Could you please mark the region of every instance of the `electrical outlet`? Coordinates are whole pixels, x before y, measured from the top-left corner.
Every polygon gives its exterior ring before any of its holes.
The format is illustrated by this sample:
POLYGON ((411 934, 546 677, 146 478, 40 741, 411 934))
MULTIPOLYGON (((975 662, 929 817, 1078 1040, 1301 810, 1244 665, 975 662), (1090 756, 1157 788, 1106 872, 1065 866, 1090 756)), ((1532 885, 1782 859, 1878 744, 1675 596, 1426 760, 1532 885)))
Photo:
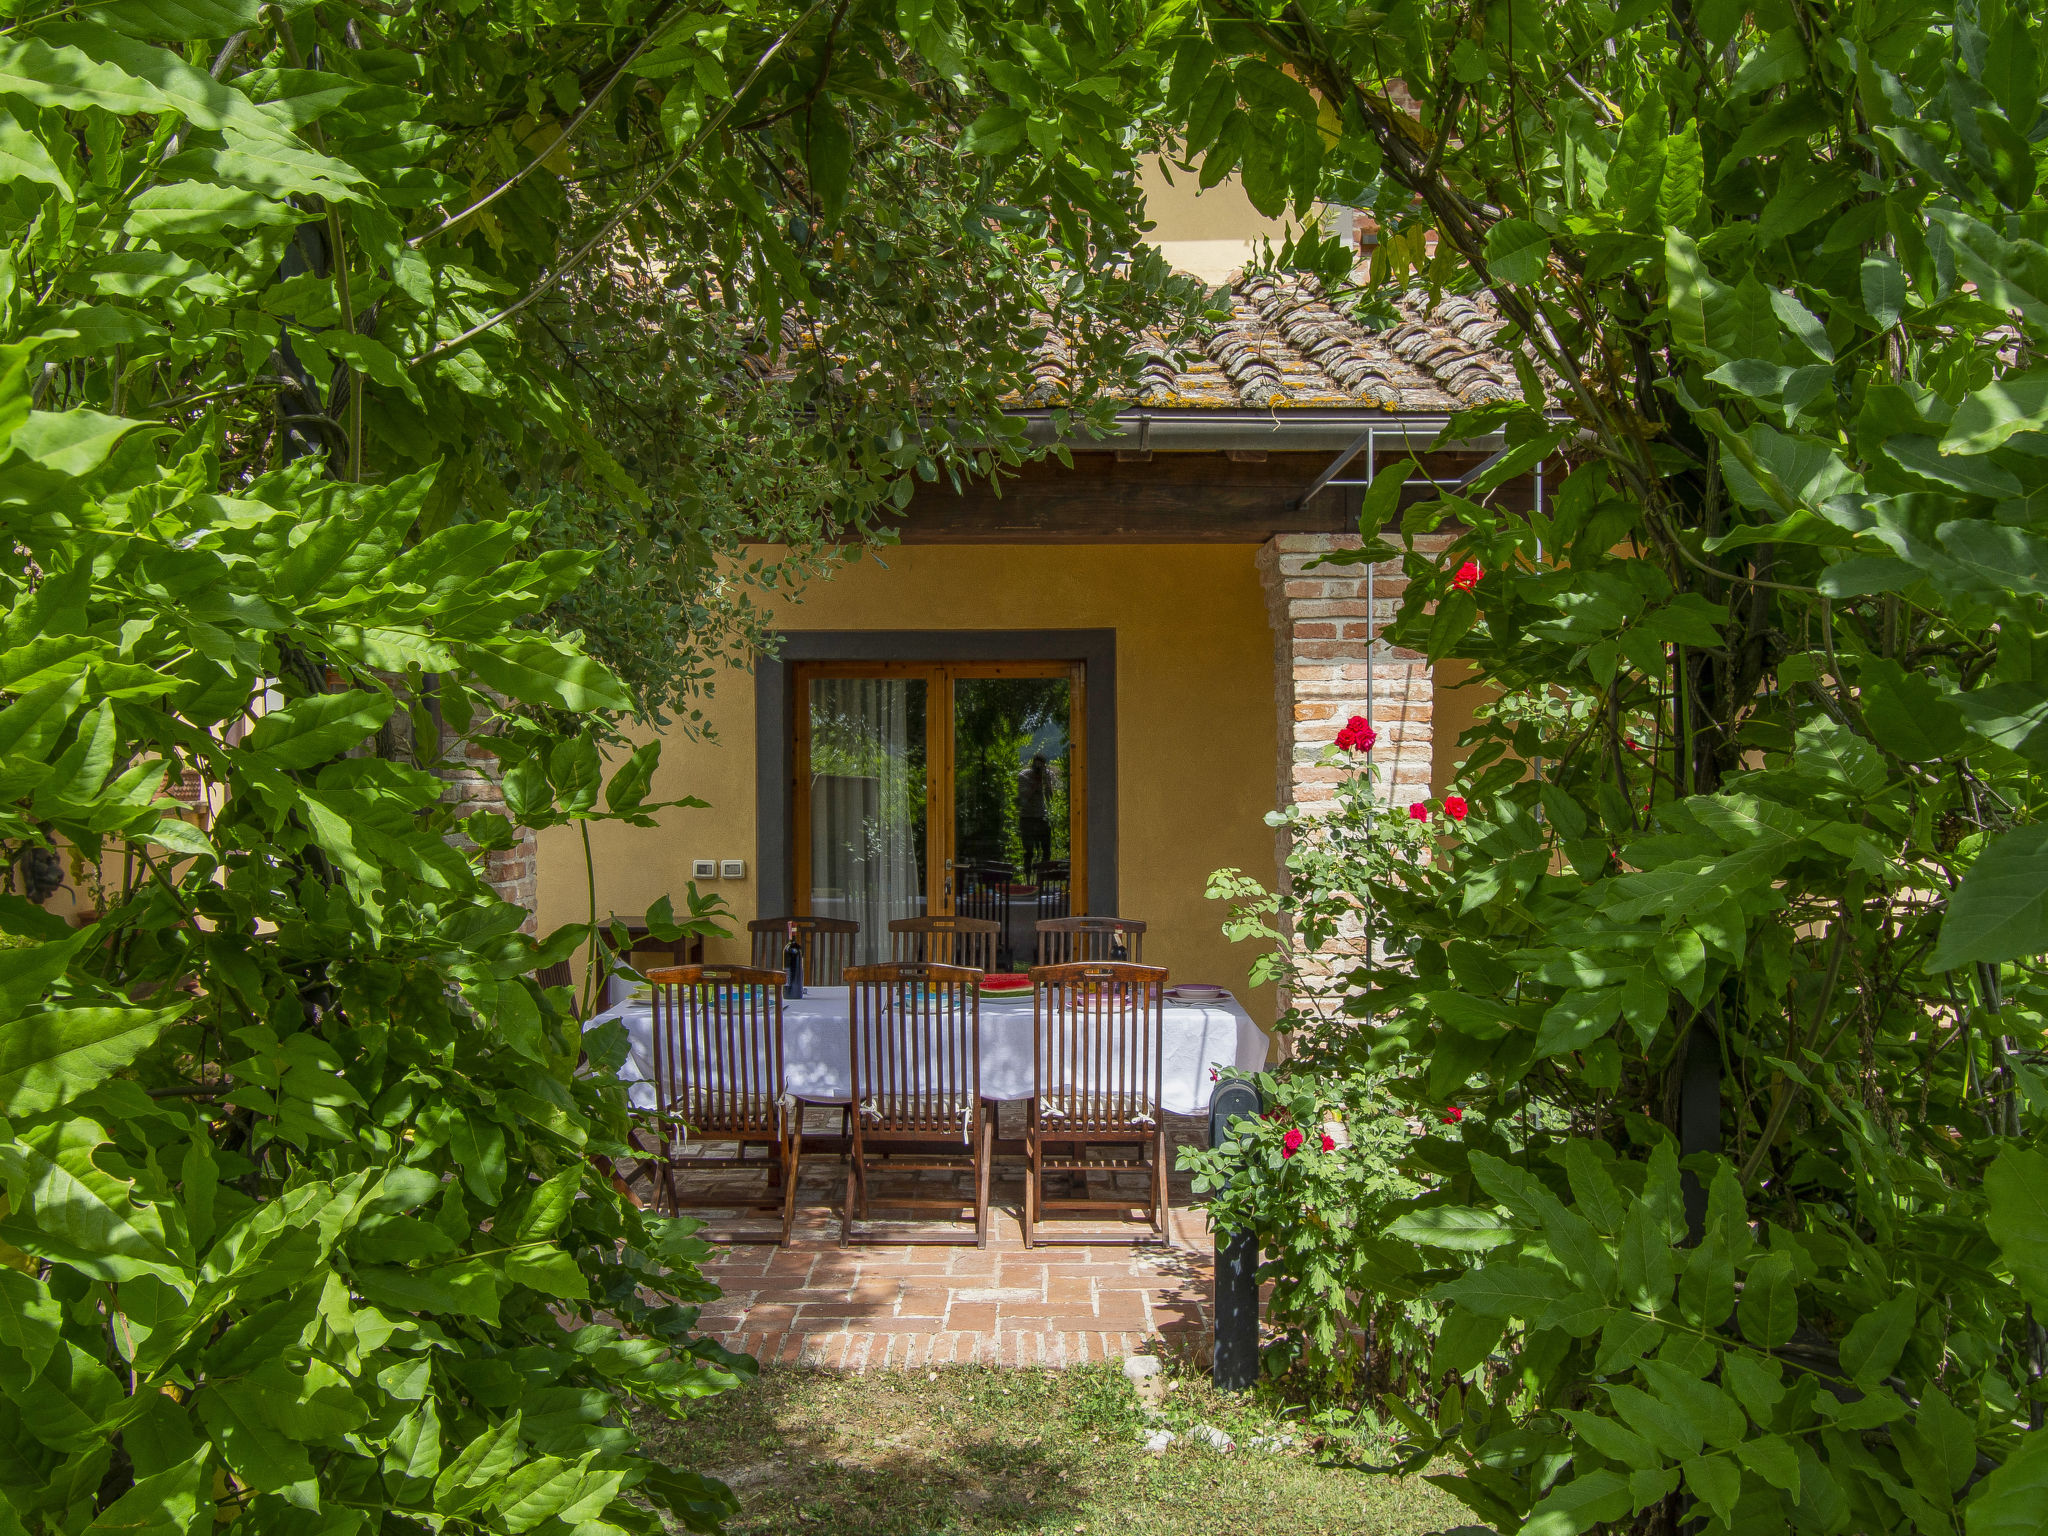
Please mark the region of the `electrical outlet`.
POLYGON ((721 870, 722 877, 729 880, 746 879, 746 861, 742 859, 728 859, 722 861, 721 870))
POLYGON ((718 861, 714 859, 700 858, 692 860, 692 878, 701 880, 718 879, 718 861))

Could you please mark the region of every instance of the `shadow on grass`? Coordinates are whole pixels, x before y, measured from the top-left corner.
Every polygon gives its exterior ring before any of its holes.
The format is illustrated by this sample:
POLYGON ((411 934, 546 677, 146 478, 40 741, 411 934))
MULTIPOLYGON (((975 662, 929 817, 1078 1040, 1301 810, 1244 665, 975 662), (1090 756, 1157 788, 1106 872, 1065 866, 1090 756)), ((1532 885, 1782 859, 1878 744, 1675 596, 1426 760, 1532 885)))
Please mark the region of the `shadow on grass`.
POLYGON ((766 1370, 757 1384, 698 1405, 686 1420, 639 1423, 649 1449, 666 1460, 724 1478, 740 1499, 743 1513, 727 1526, 734 1536, 795 1532, 818 1536, 1014 1536, 1082 1532, 1092 1536, 1225 1536, 1268 1528, 1281 1515, 1290 1536, 1431 1536, 1461 1527, 1460 1536, 1474 1536, 1468 1515, 1444 1493, 1422 1482, 1319 1467, 1307 1453, 1217 1455, 1185 1434, 1197 1420, 1224 1424, 1240 1438, 1296 1427, 1265 1415, 1248 1399, 1215 1399, 1201 1380, 1184 1380, 1169 1398, 1168 1416, 1182 1435, 1163 1455, 1146 1454, 1137 1402, 1116 1366, 1054 1372, 967 1367, 860 1375, 787 1368, 766 1370))

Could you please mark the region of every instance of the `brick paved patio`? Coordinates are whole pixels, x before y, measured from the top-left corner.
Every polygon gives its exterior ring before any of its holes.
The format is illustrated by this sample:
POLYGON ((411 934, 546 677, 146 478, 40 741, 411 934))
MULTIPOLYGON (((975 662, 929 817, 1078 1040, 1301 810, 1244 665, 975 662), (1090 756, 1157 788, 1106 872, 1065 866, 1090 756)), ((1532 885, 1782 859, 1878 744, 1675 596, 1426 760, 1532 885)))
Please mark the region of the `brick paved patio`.
MULTIPOLYGON (((1023 1247, 1018 1217, 1023 1195, 1022 1163, 996 1162, 987 1249, 856 1241, 844 1251, 837 1246, 845 1167, 837 1157, 806 1157, 799 1188, 798 1219, 790 1247, 739 1245, 721 1251, 704 1269, 725 1295, 704 1310, 701 1326, 727 1346, 762 1360, 859 1370, 973 1363, 1058 1367, 1123 1356, 1157 1340, 1197 1350, 1207 1343, 1211 1325, 1213 1244, 1200 1209, 1192 1206, 1186 1175, 1172 1178, 1171 1246, 1023 1247)), ((768 1215, 697 1212, 709 1218, 710 1235, 773 1228, 768 1215)), ((1175 1145, 1206 1139, 1206 1121, 1171 1117, 1168 1134, 1175 1145)), ((1094 1219, 1040 1224, 1078 1234, 1112 1232, 1119 1224, 1094 1219)), ((678 1176, 686 1191, 704 1192, 715 1175, 678 1176)), ((1095 1174, 1089 1193, 1100 1198, 1115 1175, 1095 1174)), ((921 1223, 919 1232, 944 1232, 944 1223, 921 1223)), ((1133 1179, 1124 1185, 1142 1203, 1140 1185, 1133 1179)), ((930 1195, 934 1179, 926 1176, 917 1192, 930 1195)), ((876 1201, 874 1216, 886 1220, 884 1201, 876 1201)), ((964 1179, 948 1186, 966 1192, 964 1179)))

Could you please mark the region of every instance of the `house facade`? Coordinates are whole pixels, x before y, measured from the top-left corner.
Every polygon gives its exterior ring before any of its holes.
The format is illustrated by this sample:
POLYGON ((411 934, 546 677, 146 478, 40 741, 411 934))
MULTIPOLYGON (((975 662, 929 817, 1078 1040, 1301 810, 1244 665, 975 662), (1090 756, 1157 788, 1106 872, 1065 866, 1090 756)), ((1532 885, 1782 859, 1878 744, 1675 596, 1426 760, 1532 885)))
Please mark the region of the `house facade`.
MULTIPOLYGON (((1520 396, 1510 363, 1492 344, 1500 319, 1471 299, 1403 300, 1398 324, 1368 330, 1302 278, 1237 280, 1228 320, 1211 326, 1192 365, 1156 358, 1110 440, 1072 446, 1072 468, 1044 460, 994 491, 921 486, 901 525, 901 541, 816 582, 777 613, 780 647, 719 679, 706 711, 711 738, 668 741, 653 794, 699 797, 709 808, 666 813, 658 833, 604 825, 591 830, 598 907, 629 918, 694 880, 732 908, 735 937, 707 945, 707 960, 746 960, 748 919, 806 913, 858 920, 863 959, 887 953, 887 919, 950 910, 1002 923, 1001 968, 1029 965, 1032 921, 1047 915, 1110 914, 1145 919, 1144 961, 1235 990, 1263 1022, 1275 1004, 1246 988, 1251 950, 1222 936, 1223 906, 1205 895, 1211 872, 1234 866, 1272 884, 1283 853, 1266 813, 1328 802, 1335 774, 1317 762, 1350 715, 1371 716, 1388 800, 1402 806, 1447 784, 1476 695, 1379 637, 1403 596, 1399 566, 1319 565, 1328 553, 1356 544, 1362 489, 1375 473, 1418 457, 1424 472, 1404 501, 1470 478, 1499 448, 1485 439, 1434 449, 1447 418, 1477 403, 1520 396)), ((507 890, 534 906, 542 931, 584 916, 589 898, 580 838, 552 831, 500 861, 507 890)), ((1493 493, 1509 506, 1536 504, 1541 480, 1528 476, 1493 493)), ((1043 413, 1025 407, 1029 429, 1048 431, 1043 413)))

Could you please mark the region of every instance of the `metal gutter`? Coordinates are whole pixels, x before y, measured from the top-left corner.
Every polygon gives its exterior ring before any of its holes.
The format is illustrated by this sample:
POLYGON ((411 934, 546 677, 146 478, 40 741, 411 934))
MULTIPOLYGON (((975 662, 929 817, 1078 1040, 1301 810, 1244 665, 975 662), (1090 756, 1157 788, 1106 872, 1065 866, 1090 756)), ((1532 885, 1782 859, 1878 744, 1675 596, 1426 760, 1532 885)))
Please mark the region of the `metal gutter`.
MULTIPOLYGON (((1146 450, 1151 451, 1341 451, 1351 446, 1369 426, 1376 443, 1418 452, 1433 448, 1449 416, 1337 408, 1291 408, 1277 412, 1215 409, 1160 410, 1137 408, 1118 413, 1113 431, 1099 439, 1083 433, 1056 434, 1051 411, 1032 410, 1010 413, 1025 423, 1028 439, 1041 445, 1061 441, 1074 451, 1146 450)), ((1470 448, 1501 447, 1499 434, 1488 434, 1458 445, 1470 448)))

